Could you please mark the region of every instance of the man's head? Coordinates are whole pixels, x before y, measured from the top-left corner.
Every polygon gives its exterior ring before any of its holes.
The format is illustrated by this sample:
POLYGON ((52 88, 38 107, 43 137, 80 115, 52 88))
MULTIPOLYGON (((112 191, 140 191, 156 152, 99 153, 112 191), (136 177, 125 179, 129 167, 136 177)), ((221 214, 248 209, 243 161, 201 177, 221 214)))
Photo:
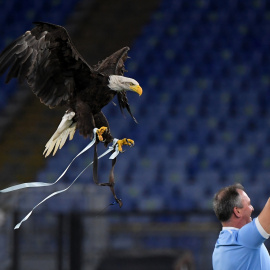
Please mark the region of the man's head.
POLYGON ((223 225, 224 226, 231 226, 235 227, 240 228, 251 221, 251 213, 255 210, 250 203, 250 200, 247 194, 245 193, 244 188, 241 184, 235 184, 230 186, 223 188, 216 193, 214 197, 213 204, 213 208, 216 215, 223 225))

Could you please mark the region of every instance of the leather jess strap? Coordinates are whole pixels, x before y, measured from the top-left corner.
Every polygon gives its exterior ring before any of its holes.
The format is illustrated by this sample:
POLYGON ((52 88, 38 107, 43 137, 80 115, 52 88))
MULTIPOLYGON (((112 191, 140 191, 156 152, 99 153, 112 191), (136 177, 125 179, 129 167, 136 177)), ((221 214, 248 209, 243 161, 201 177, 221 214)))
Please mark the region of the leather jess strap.
POLYGON ((97 142, 95 142, 94 149, 93 169, 93 179, 95 184, 101 186, 109 186, 114 197, 116 202, 118 203, 120 208, 121 208, 123 204, 121 199, 118 199, 116 195, 114 187, 115 183, 114 176, 114 169, 116 162, 116 158, 115 156, 112 160, 112 167, 110 171, 109 178, 109 182, 105 183, 99 183, 98 176, 98 163, 97 146, 97 142))

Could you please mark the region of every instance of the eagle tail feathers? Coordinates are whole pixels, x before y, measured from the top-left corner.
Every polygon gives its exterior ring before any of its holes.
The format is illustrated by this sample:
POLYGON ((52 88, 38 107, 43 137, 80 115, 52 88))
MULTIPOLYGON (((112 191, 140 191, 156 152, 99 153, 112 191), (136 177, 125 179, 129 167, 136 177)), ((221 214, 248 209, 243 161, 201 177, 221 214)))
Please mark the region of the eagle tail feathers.
POLYGON ((76 129, 76 122, 73 121, 73 116, 74 118, 75 114, 73 111, 69 112, 67 111, 63 117, 57 129, 45 146, 45 150, 44 150, 43 154, 46 157, 50 155, 53 150, 53 157, 59 148, 60 149, 61 149, 69 136, 69 140, 72 140, 74 136, 76 129))

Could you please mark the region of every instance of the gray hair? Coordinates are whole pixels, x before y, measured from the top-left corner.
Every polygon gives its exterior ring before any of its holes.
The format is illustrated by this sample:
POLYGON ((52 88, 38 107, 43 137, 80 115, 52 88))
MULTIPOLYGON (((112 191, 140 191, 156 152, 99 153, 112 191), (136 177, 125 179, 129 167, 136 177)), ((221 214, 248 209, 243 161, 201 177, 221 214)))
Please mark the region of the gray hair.
POLYGON ((217 217, 221 222, 225 222, 229 220, 233 212, 234 207, 238 207, 241 208, 243 207, 242 203, 241 198, 237 190, 237 189, 244 190, 244 188, 241 184, 237 183, 236 184, 220 189, 215 195, 213 201, 213 209, 217 217))

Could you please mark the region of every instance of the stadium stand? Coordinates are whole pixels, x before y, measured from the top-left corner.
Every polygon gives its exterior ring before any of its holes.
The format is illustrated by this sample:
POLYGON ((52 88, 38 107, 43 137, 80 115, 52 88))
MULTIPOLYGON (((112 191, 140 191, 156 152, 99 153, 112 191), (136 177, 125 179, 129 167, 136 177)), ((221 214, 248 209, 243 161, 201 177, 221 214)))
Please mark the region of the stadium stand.
MULTIPOLYGON (((144 194, 143 189, 149 190, 149 183, 155 183, 156 172, 161 171, 164 191, 159 199, 165 202, 172 197, 170 184, 178 185, 179 191, 184 190, 187 182, 191 181, 190 197, 195 201, 208 201, 218 187, 238 181, 246 185, 252 196, 257 197, 256 189, 250 187, 250 183, 256 184, 261 174, 267 174, 270 168, 268 147, 269 137, 269 80, 267 47, 269 43, 267 37, 269 20, 268 5, 263 1, 230 1, 223 4, 212 1, 171 1, 162 1, 160 6, 133 45, 127 67, 130 76, 136 78, 143 86, 144 94, 139 100, 129 95, 131 106, 140 125, 134 124, 127 116, 122 125, 117 125, 119 118, 118 108, 109 105, 103 111, 109 114, 113 134, 119 138, 129 135, 135 140, 136 146, 123 154, 125 158, 121 159, 121 170, 117 169, 118 187, 121 193, 125 195, 125 186, 129 178, 141 188, 139 194, 144 194), (135 165, 133 160, 152 163, 151 167, 135 165), (136 170, 146 178, 144 184, 137 178, 136 170), (198 193, 192 192, 198 188, 206 191, 198 193), (136 169, 130 170, 131 162, 136 169), (178 160, 178 165, 173 167, 178 160)), ((38 180, 48 174, 57 175, 57 170, 64 167, 85 144, 82 138, 76 137, 73 143, 58 153, 58 158, 49 160, 46 169, 38 173, 38 180)), ((39 2, 30 7, 24 6, 26 10, 23 14, 25 21, 29 25, 41 8, 47 11, 44 15, 48 21, 57 21, 49 8, 64 10, 67 14, 72 8, 74 1, 50 1, 45 3, 39 2)), ((22 31, 22 24, 16 22, 22 13, 14 12, 6 19, 10 26, 2 47, 22 31)), ((10 89, 1 92, 3 106, 16 87, 12 84, 5 86, 10 89)), ((2 1, 4 15, 17 1, 7 3, 2 1)), ((70 172, 66 178, 67 182, 72 181, 75 173, 70 172)), ((101 168, 109 168, 105 161, 100 161, 101 168)), ((152 209, 163 208, 162 204, 158 202, 152 209)), ((58 17, 57 22, 61 23, 64 18, 58 17)), ((205 210, 211 206, 203 203, 205 210)), ((174 207, 182 209, 181 203, 174 207)), ((89 182, 86 176, 82 182, 89 182)), ((73 165, 80 166, 79 161, 73 165)), ((154 191, 157 185, 152 185, 154 191)), ((129 201, 129 196, 124 197, 129 201)))

